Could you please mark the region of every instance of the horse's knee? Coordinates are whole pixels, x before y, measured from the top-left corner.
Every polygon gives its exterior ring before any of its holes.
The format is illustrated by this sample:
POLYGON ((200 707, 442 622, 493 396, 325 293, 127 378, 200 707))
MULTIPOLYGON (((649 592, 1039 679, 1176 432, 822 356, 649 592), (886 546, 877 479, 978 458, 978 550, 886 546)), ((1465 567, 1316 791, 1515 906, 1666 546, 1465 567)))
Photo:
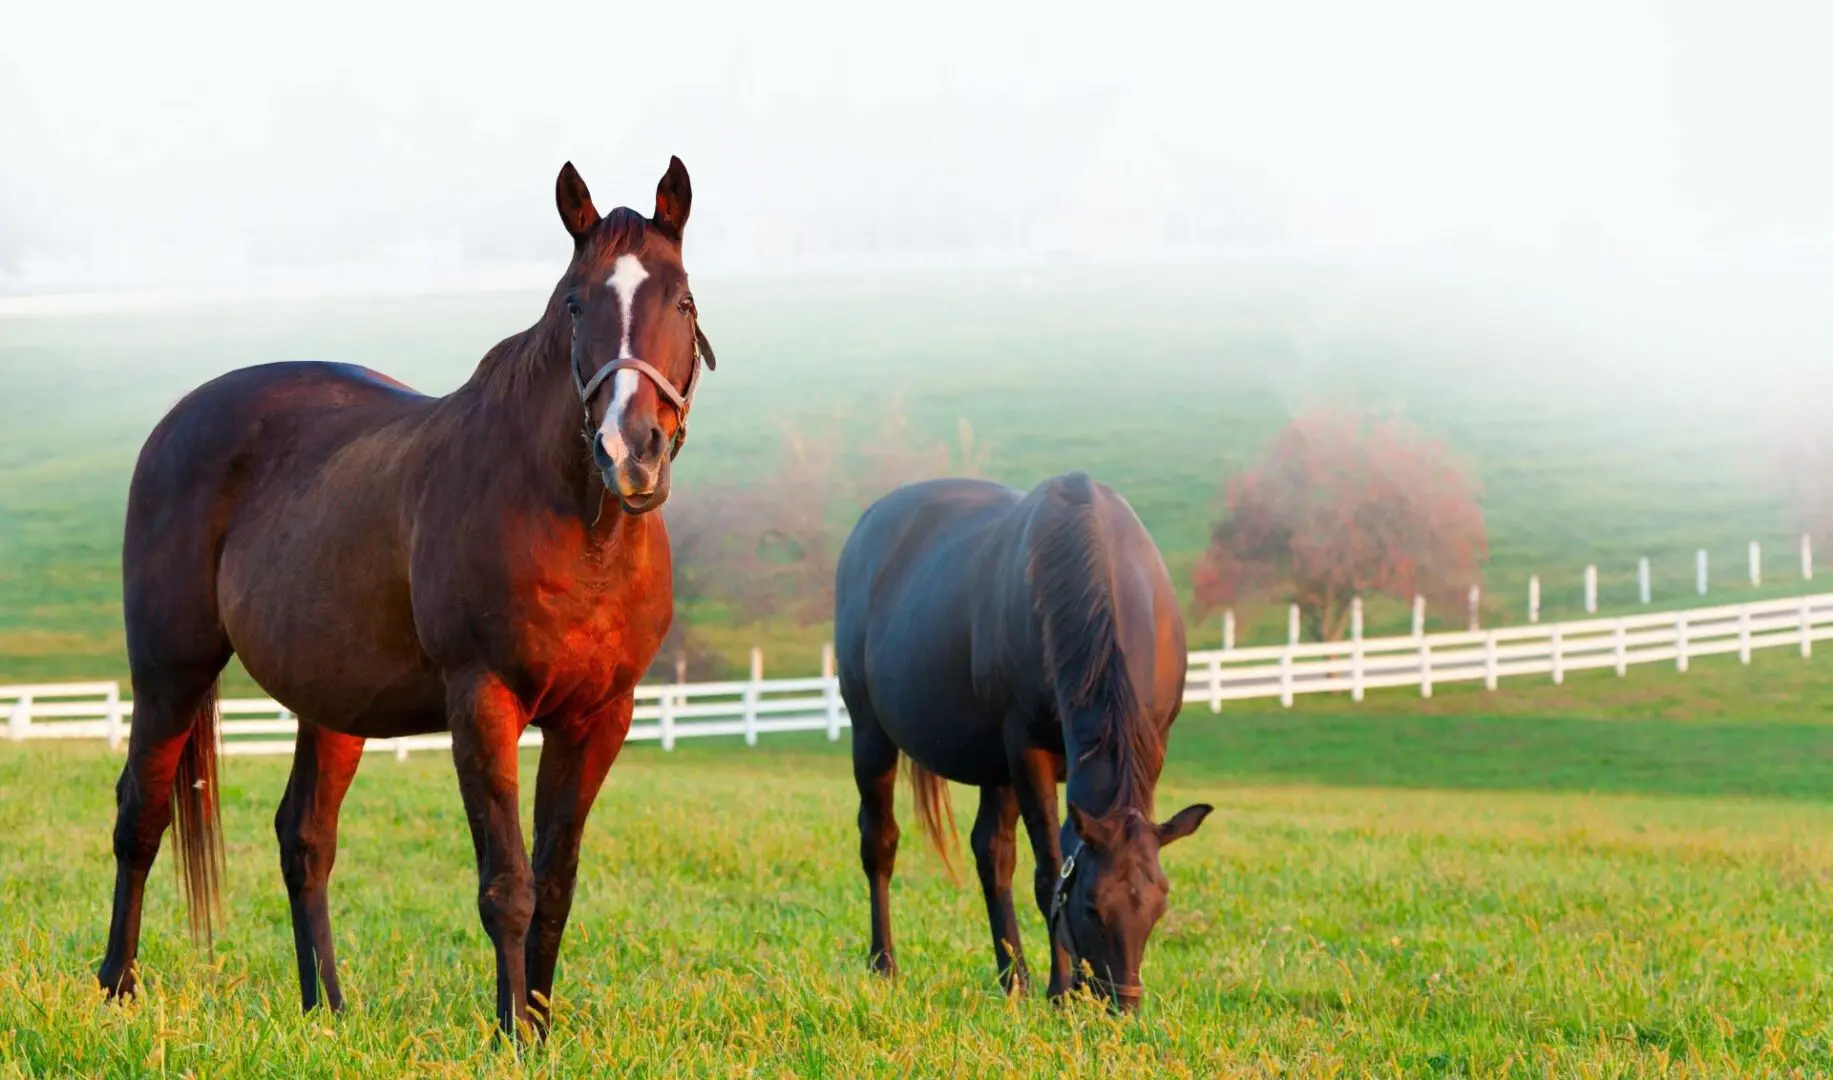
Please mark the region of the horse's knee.
POLYGON ((1039 864, 1034 873, 1034 888, 1036 902, 1039 908, 1047 917, 1054 898, 1057 874, 1055 867, 1039 864))
POLYGON ((486 928, 520 938, 532 922, 535 904, 533 875, 525 864, 503 868, 487 875, 481 884, 478 902, 479 914, 486 928))

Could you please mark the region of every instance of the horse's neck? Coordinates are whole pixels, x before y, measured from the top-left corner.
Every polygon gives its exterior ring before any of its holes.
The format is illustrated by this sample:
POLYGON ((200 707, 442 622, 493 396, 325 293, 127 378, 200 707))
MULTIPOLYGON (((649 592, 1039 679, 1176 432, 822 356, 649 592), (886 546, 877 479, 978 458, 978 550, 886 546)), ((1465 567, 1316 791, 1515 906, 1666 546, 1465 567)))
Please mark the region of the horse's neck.
POLYGON ((1066 792, 1068 799, 1086 812, 1100 817, 1112 811, 1121 800, 1121 767, 1117 741, 1124 736, 1117 732, 1104 741, 1100 734, 1099 717, 1063 717, 1067 771, 1066 792))
MULTIPOLYGON (((1085 704, 1071 707, 1061 717, 1067 767, 1067 796, 1084 811, 1100 816, 1122 808, 1134 808, 1150 816, 1158 771, 1162 764, 1162 740, 1151 721, 1150 687, 1128 682, 1131 692, 1114 693, 1111 689, 1098 690, 1085 704), (1121 703, 1126 703, 1124 714, 1115 712, 1121 703)), ((1119 648, 1108 658, 1111 669, 1096 684, 1104 688, 1126 678, 1127 653, 1119 648)), ((1065 700, 1059 689, 1058 702, 1065 700)))
POLYGON ((482 455, 491 460, 478 463, 495 472, 506 456, 519 458, 528 482, 503 495, 529 500, 532 508, 555 507, 599 521, 601 528, 620 513, 615 506, 606 506, 602 517, 594 512, 605 491, 590 461, 583 408, 572 380, 565 338, 544 321, 494 347, 480 363, 473 376, 450 397, 459 424, 448 433, 461 444, 450 449, 458 455, 482 455))

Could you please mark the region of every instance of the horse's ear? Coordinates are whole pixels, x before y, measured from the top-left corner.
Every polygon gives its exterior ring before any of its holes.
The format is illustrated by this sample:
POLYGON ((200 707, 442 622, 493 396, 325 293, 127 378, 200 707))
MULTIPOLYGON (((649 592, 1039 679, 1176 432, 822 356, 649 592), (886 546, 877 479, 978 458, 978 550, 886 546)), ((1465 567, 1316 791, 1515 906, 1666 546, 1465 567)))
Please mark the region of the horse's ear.
POLYGON ((1111 822, 1088 815, 1072 802, 1067 802, 1069 822, 1073 830, 1086 846, 1098 852, 1108 850, 1111 845, 1113 830, 1111 822))
POLYGON ((672 233, 674 240, 680 242, 689 216, 692 196, 690 180, 686 169, 678 157, 671 156, 670 165, 658 185, 656 196, 655 223, 672 233))
POLYGON ((1174 841, 1192 835, 1213 810, 1213 806, 1206 804, 1195 804, 1180 811, 1167 821, 1156 827, 1157 836, 1161 847, 1174 841))
POLYGON ((601 219, 593 203, 586 185, 570 160, 563 165, 556 182, 557 207, 563 223, 576 242, 581 241, 601 219))

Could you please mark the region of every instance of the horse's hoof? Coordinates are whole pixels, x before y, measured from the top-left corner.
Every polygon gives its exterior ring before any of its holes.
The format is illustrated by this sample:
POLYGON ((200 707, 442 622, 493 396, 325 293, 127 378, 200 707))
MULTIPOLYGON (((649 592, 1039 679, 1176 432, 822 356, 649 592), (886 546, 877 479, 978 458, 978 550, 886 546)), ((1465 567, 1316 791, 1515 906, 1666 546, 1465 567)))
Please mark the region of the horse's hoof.
POLYGON ((137 997, 137 981, 132 971, 113 975, 104 970, 98 973, 98 982, 106 1002, 118 1002, 137 997))
POLYGON ((897 973, 896 963, 891 956, 884 954, 879 954, 872 957, 870 961, 870 967, 872 971, 881 976, 888 978, 895 977, 897 973))

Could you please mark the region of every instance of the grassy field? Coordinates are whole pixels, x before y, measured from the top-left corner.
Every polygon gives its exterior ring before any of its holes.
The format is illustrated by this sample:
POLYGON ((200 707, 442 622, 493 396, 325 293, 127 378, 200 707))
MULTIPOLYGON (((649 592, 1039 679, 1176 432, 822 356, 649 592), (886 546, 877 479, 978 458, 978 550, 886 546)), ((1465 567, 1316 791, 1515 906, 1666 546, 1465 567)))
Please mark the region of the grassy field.
MULTIPOLYGON (((1695 547, 1712 551, 1715 599, 1739 599, 1746 540, 1769 543, 1772 583, 1794 589, 1790 520, 1763 469, 1787 403, 1805 399, 1799 375, 1764 367, 1762 354, 1643 338, 1636 326, 1605 334, 1566 327, 1558 310, 1527 317, 1429 287, 1377 289, 1352 275, 1172 272, 1117 285, 1110 279, 959 275, 785 285, 708 281, 696 286, 723 365, 704 385, 678 483, 750 478, 772 463, 785 430, 838 434, 849 447, 870 438, 897 396, 918 432, 948 442, 964 418, 990 452, 990 474, 1018 485, 1080 467, 1117 486, 1141 513, 1182 581, 1204 542, 1221 480, 1249 461, 1294 411, 1316 401, 1346 401, 1403 412, 1466 457, 1483 485, 1493 547, 1486 587, 1491 621, 1521 619, 1528 573, 1542 574, 1548 618, 1579 608, 1583 565, 1598 562, 1607 607, 1632 602, 1636 557, 1654 557, 1659 600, 1689 597, 1695 547)), ((499 294, 281 302, 136 313, 0 318, 0 681, 121 675, 118 537, 131 462, 151 425, 187 389, 232 367, 278 359, 336 359, 372 365, 433 393, 458 385, 489 346, 533 320, 540 296, 499 294)), ((770 649, 772 672, 813 665, 825 627, 710 625, 707 637, 734 658, 755 642, 770 649)), ((1371 609, 1371 632, 1406 616, 1371 609)), ((1278 635, 1275 611, 1249 631, 1278 635)))
MULTIPOLYGON (((95 747, 0 748, 0 1075, 413 1076, 547 1075, 986 1076, 1126 1075, 1633 1076, 1827 1075, 1833 1066, 1833 661, 1762 657, 1749 668, 1709 661, 1685 677, 1651 669, 1487 692, 1455 686, 1426 703, 1404 694, 1184 714, 1174 735, 1160 812, 1200 798, 1219 807, 1204 831, 1166 853, 1173 901, 1147 956, 1148 1005, 1130 1021, 996 994, 977 889, 954 887, 909 831, 892 900, 905 974, 889 985, 864 973, 865 913, 844 744, 797 738, 626 751, 591 822, 552 1042, 519 1062, 490 1041, 488 950, 475 916, 470 850, 449 764, 440 754, 368 761, 347 802, 332 907, 350 1012, 338 1019, 297 1015, 286 907, 270 830, 286 761, 234 758, 225 764, 228 923, 211 960, 188 945, 166 862, 148 892, 144 998, 124 1010, 101 1006, 90 975, 105 943, 114 759, 95 747)), ((1020 906, 1026 940, 1036 957, 1042 920, 1020 906)))

